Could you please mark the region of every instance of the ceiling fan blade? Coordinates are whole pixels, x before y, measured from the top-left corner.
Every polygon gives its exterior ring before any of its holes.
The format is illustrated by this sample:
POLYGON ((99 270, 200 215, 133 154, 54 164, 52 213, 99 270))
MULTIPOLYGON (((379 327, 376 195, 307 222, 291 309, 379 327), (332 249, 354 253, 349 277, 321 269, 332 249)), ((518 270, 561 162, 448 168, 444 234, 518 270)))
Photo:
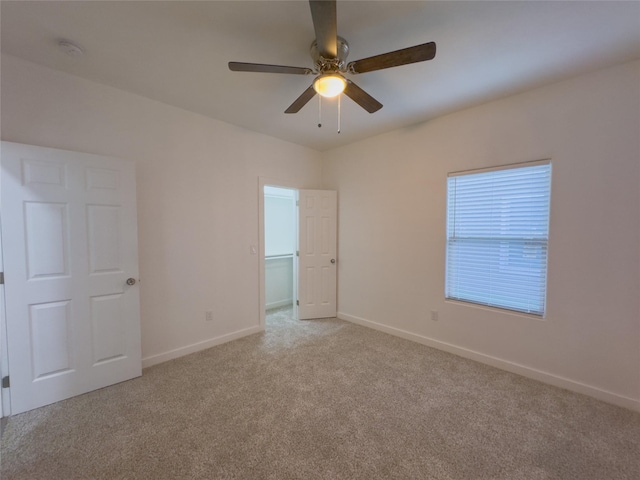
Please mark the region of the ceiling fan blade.
POLYGON ((433 59, 436 54, 436 45, 433 41, 423 44, 387 53, 366 58, 348 63, 347 70, 352 73, 364 73, 403 65, 420 62, 433 59))
POLYGON ((312 18, 315 32, 318 51, 324 58, 333 59, 337 57, 337 9, 335 0, 309 0, 312 18))
POLYGON ((315 96, 316 92, 313 87, 314 86, 309 86, 285 111, 286 114, 296 113, 305 105, 315 96))
POLYGON ((369 113, 373 113, 377 111, 383 107, 383 105, 370 95, 363 90, 350 80, 347 80, 347 85, 344 91, 345 94, 369 113))
POLYGON ((228 64, 230 71, 256 72, 265 73, 299 74, 304 75, 313 73, 313 70, 309 68, 285 66, 253 63, 235 62, 229 62, 228 64))

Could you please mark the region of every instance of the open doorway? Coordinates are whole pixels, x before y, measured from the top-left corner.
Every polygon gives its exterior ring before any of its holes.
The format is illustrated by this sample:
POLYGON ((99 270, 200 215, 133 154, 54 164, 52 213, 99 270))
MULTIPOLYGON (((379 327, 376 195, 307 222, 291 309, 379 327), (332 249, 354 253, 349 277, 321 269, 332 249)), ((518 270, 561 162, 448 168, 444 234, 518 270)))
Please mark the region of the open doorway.
POLYGON ((337 192, 326 190, 309 190, 294 182, 280 181, 259 177, 259 216, 258 220, 259 240, 259 308, 260 328, 265 329, 267 308, 275 308, 278 302, 288 303, 288 295, 272 295, 277 288, 275 284, 267 286, 266 271, 266 263, 282 260, 289 256, 292 260, 292 266, 290 270, 286 267, 281 268, 279 276, 291 278, 291 291, 286 284, 281 292, 292 292, 292 320, 301 320, 336 317, 337 311, 337 192), (293 236, 283 239, 288 245, 287 249, 266 247, 266 228, 272 228, 265 223, 265 191, 269 196, 288 197, 293 213, 293 236), (267 300, 267 287, 270 292, 267 300))
POLYGON ((277 316, 285 316, 289 318, 296 318, 297 262, 297 244, 298 238, 297 209, 296 205, 298 192, 294 189, 265 185, 264 190, 264 246, 265 312, 266 318, 277 316))

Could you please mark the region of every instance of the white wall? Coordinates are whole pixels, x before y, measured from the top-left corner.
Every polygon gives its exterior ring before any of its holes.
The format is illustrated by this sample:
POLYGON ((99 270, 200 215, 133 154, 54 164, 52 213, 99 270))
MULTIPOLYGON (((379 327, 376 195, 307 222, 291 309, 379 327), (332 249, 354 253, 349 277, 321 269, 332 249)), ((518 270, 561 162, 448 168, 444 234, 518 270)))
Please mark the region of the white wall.
POLYGON ((137 162, 143 355, 147 365, 259 329, 259 255, 249 255, 249 245, 258 245, 258 177, 286 180, 288 187, 339 189, 340 213, 339 312, 340 316, 640 410, 640 62, 619 66, 478 107, 321 154, 314 151, 3 55, 2 60, 2 140, 116 156, 137 162), (547 319, 542 320, 444 301, 445 193, 447 172, 552 157, 553 172, 548 309, 547 319), (432 308, 441 314, 438 323, 428 320, 432 308), (204 322, 205 310, 215 311, 214 322, 204 322))
POLYGON ((324 154, 323 187, 339 190, 339 316, 633 408, 640 409, 640 96, 640 61, 586 75, 333 150, 324 154), (544 320, 444 300, 446 177, 448 172, 548 158, 552 158, 553 172, 549 251, 548 314, 544 320), (430 310, 439 310, 439 322, 430 321, 430 310))
POLYGON ((266 310, 293 305, 293 256, 285 257, 265 258, 265 307, 266 310))
POLYGON ((260 329, 259 280, 259 255, 250 255, 250 245, 258 245, 259 177, 286 179, 301 188, 319 188, 321 178, 321 158, 318 152, 172 107, 138 96, 35 65, 3 54, 1 69, 1 140, 121 157, 136 162, 140 267, 142 346, 144 365, 149 365, 260 329), (205 322, 206 310, 214 311, 214 322, 205 322))

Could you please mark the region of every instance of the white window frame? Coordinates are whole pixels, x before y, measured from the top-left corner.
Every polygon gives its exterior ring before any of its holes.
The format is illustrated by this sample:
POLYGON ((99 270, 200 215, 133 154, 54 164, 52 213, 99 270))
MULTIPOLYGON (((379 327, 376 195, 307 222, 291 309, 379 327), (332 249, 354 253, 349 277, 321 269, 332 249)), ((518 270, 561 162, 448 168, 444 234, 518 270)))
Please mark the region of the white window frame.
POLYGON ((446 299, 496 308, 543 317, 546 313, 546 298, 549 219, 551 196, 551 161, 547 159, 486 169, 449 173, 447 181, 447 220, 445 294, 446 299))

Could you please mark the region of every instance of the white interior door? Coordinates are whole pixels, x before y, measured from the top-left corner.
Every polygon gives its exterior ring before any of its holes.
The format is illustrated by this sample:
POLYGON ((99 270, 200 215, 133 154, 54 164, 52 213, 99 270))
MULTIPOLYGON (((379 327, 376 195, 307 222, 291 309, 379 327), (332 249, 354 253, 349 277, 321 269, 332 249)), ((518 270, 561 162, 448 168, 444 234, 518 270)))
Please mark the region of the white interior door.
POLYGON ((299 234, 298 319, 305 319, 335 317, 337 310, 336 300, 337 290, 337 192, 321 190, 299 190, 299 234))
POLYGON ((12 143, 2 142, 1 159, 2 168, 1 187, 2 234, 5 275, 5 299, 10 379, 11 414, 15 414, 135 377, 141 375, 136 206, 134 164, 123 160, 12 143))

